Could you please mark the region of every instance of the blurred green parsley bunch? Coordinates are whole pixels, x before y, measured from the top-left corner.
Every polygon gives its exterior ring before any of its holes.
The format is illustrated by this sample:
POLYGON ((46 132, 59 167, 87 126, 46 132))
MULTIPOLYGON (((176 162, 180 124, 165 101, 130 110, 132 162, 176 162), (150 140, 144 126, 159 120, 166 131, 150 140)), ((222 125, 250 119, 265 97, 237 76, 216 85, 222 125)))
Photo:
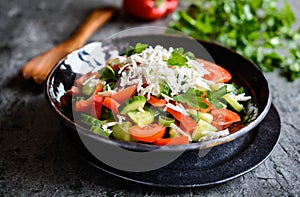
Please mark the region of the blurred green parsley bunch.
POLYGON ((173 21, 169 23, 169 27, 180 31, 197 39, 214 41, 222 44, 227 47, 232 49, 251 60, 265 72, 269 72, 274 70, 274 68, 279 68, 288 79, 292 81, 300 77, 300 46, 299 42, 300 36, 300 28, 296 30, 292 28, 295 21, 295 16, 288 2, 278 2, 278 0, 198 0, 190 4, 186 10, 180 10, 173 13, 173 21))

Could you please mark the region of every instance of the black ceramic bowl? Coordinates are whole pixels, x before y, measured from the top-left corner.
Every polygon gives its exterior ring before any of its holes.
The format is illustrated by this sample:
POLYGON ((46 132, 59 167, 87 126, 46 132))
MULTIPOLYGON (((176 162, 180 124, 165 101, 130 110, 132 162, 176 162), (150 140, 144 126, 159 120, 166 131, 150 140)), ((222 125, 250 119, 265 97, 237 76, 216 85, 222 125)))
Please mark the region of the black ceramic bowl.
MULTIPOLYGON (((92 43, 72 53, 58 63, 53 69, 49 75, 45 83, 45 91, 46 97, 52 108, 63 124, 67 126, 67 133, 74 145, 84 155, 90 154, 92 148, 86 147, 87 143, 92 145, 96 150, 109 150, 113 152, 112 147, 117 147, 133 151, 151 151, 155 150, 161 152, 168 153, 189 151, 201 149, 205 149, 226 143, 242 136, 256 127, 264 118, 268 112, 271 105, 270 91, 268 84, 261 71, 251 62, 233 51, 213 43, 202 41, 197 41, 183 36, 175 35, 139 35, 137 36, 117 37, 108 41, 103 41, 101 46, 105 48, 105 53, 115 49, 123 53, 129 45, 134 45, 138 42, 147 43, 153 46, 157 45, 161 45, 165 47, 182 47, 187 51, 191 51, 198 57, 211 61, 225 68, 231 73, 233 77, 232 81, 246 89, 246 93, 252 97, 252 101, 258 110, 258 116, 251 122, 239 130, 225 137, 197 143, 192 143, 188 145, 170 146, 166 146, 160 147, 153 145, 131 142, 125 142, 103 137, 93 134, 78 124, 74 120, 72 111, 68 105, 70 98, 67 98, 63 95, 68 95, 68 91, 73 84, 77 75, 83 74, 99 64, 97 49, 98 43, 92 43)), ((99 155, 93 154, 97 159, 99 155)))

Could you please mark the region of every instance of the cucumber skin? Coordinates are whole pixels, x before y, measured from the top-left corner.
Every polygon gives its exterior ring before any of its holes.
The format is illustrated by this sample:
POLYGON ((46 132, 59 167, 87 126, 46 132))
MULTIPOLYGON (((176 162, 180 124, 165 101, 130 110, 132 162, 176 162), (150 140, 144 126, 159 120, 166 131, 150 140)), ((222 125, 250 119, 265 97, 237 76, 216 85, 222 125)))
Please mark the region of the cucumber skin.
POLYGON ((175 123, 175 119, 166 117, 164 116, 159 116, 158 120, 159 118, 159 124, 163 126, 170 127, 171 124, 174 123, 175 123), (167 119, 169 120, 166 120, 167 119))
POLYGON ((118 124, 113 126, 112 129, 113 130, 112 135, 115 139, 129 142, 130 140, 131 142, 131 136, 129 130, 129 128, 133 125, 129 122, 124 122, 120 124, 118 124))
POLYGON ((243 105, 242 105, 237 101, 233 98, 232 97, 230 94, 227 94, 222 97, 226 100, 226 101, 232 108, 238 112, 241 112, 243 109, 243 105))
POLYGON ((121 105, 119 108, 120 113, 124 115, 125 114, 126 114, 130 111, 134 111, 144 107, 146 102, 146 98, 143 96, 134 96, 122 104, 121 105))

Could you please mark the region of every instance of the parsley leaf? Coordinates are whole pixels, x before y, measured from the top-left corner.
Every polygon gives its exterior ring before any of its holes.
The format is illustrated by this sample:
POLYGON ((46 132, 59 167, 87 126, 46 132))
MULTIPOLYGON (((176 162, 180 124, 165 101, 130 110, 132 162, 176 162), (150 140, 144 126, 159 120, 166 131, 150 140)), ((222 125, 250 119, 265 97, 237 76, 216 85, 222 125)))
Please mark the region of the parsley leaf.
POLYGON ((223 0, 212 0, 208 1, 200 0, 193 3, 185 10, 179 10, 173 13, 173 21, 169 22, 169 27, 180 31, 197 39, 204 40, 212 40, 220 43, 234 50, 253 61, 263 72, 270 72, 278 68, 290 80, 294 80, 300 77, 300 67, 298 54, 300 54, 300 28, 294 30, 293 26, 295 21, 295 16, 288 2, 284 1, 280 6, 278 0, 245 0, 241 1, 223 0))
POLYGON ((137 43, 135 47, 131 46, 128 47, 126 51, 125 55, 128 57, 134 54, 138 54, 145 50, 149 45, 147 44, 137 43))
POLYGON ((191 59, 195 59, 195 55, 191 52, 188 52, 184 53, 184 49, 182 48, 175 48, 168 60, 168 62, 167 60, 168 65, 175 66, 186 66, 188 67, 187 61, 188 61, 187 57, 189 57, 191 59))
POLYGON ((227 89, 226 86, 222 86, 222 87, 216 90, 213 90, 208 92, 207 97, 211 103, 212 103, 215 108, 222 108, 223 106, 221 102, 223 96, 227 93, 227 89))
POLYGON ((187 64, 187 59, 184 55, 183 52, 184 52, 183 48, 175 48, 167 62, 169 66, 170 65, 175 66, 173 65, 180 66, 186 66, 187 64))
POLYGON ((202 108, 204 109, 210 107, 204 102, 203 101, 201 97, 202 93, 202 92, 196 89, 190 88, 189 88, 186 93, 177 95, 178 96, 173 97, 174 100, 177 101, 185 103, 191 107, 202 108))

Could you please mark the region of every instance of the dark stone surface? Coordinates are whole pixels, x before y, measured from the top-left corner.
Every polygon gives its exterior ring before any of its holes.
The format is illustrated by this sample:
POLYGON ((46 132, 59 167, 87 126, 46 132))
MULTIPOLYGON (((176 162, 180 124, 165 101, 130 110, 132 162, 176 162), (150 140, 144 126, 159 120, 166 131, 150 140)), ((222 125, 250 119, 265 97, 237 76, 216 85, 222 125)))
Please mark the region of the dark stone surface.
MULTIPOLYGON (((108 0, 66 0, 62 1, 56 0, 47 1, 43 0, 12 0, 8 1, 0 0, 0 105, 0 195, 27 196, 53 196, 69 195, 88 196, 92 195, 103 196, 184 196, 198 195, 213 196, 295 196, 300 194, 300 121, 300 80, 292 83, 288 82, 276 72, 266 74, 272 91, 273 103, 278 110, 282 120, 282 132, 280 141, 270 158, 257 168, 243 176, 218 186, 210 188, 178 189, 158 189, 131 183, 99 171, 87 164, 76 152, 64 135, 63 130, 44 98, 43 87, 35 84, 31 81, 24 80, 20 74, 20 70, 27 61, 65 39, 72 33, 89 11, 99 6, 113 4, 108 0)), ((164 26, 170 21, 170 17, 150 23, 140 22, 125 16, 123 13, 119 13, 114 19, 107 24, 92 37, 89 42, 103 39, 112 34, 127 28, 144 25, 155 25, 164 26)), ((298 19, 297 25, 300 26, 300 1, 290 1, 298 19)), ((121 1, 115 1, 114 5, 119 6, 121 1)))

